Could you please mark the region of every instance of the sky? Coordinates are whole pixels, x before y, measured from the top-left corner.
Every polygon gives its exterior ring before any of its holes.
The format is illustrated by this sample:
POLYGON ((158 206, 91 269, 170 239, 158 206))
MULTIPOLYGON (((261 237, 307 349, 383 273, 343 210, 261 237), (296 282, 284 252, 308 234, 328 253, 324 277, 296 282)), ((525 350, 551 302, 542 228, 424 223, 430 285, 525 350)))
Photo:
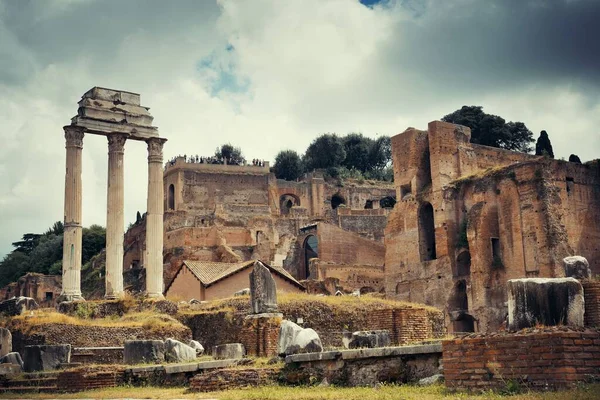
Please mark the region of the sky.
MULTIPOLYGON (((161 136, 169 139, 164 148, 165 160, 180 154, 213 155, 216 147, 228 142, 241 147, 246 157, 273 161, 278 151, 289 148, 301 153, 318 134, 360 132, 371 137, 397 134, 409 127, 426 129, 427 124, 465 105, 482 105, 485 111, 512 121, 522 121, 538 136, 541 130, 548 131, 557 159, 575 153, 584 161, 600 158, 600 0, 172 0, 0 0, 0 241, 0 257, 12 250, 11 244, 27 232, 42 232, 63 217, 65 160, 63 128, 76 113, 79 97, 94 85, 140 93, 142 105, 149 107, 161 136)), ((101 136, 85 135, 83 153, 83 226, 106 223, 107 140, 101 136)), ((146 209, 147 169, 145 143, 129 141, 125 146, 125 225, 146 209)))

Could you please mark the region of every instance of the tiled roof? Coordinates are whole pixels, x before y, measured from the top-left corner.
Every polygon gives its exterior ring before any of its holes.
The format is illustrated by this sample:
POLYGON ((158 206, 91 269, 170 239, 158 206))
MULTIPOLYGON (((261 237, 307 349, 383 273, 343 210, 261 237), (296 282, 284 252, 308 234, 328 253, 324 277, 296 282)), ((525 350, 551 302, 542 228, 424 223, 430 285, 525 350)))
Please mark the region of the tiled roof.
MULTIPOLYGON (((229 276, 245 268, 253 265, 256 260, 252 260, 235 263, 228 263, 205 261, 197 261, 185 260, 183 262, 189 269, 200 281, 203 285, 208 286, 229 276)), ((290 275, 286 270, 281 267, 270 266, 264 263, 263 263, 266 267, 282 276, 286 279, 291 281, 298 286, 302 288, 304 287, 290 275)))

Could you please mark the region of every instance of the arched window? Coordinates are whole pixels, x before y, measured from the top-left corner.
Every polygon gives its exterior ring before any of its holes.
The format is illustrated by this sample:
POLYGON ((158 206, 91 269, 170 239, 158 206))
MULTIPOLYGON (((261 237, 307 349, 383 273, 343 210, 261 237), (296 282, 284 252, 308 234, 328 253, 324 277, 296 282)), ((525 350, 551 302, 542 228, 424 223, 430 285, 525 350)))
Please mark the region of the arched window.
POLYGON ((333 195, 331 199, 331 205, 332 209, 336 209, 337 208, 341 205, 344 204, 346 204, 346 200, 338 193, 337 193, 333 195))
POLYGON ((394 197, 388 196, 389 197, 385 197, 380 200, 380 207, 383 208, 393 208, 396 202, 396 200, 394 197))
POLYGON ((309 235, 304 242, 304 248, 305 270, 305 277, 308 279, 310 276, 310 272, 309 267, 310 263, 310 259, 314 258, 318 258, 318 242, 317 237, 313 235, 309 235))
POLYGON ((168 190, 168 210, 174 210, 175 208, 175 189, 173 184, 170 184, 168 190))
POLYGON ((435 227, 434 220, 434 211, 432 205, 426 201, 420 208, 418 214, 419 236, 419 246, 421 261, 427 261, 436 259, 435 227))
POLYGON ((280 209, 280 214, 283 215, 287 215, 291 212, 290 211, 293 206, 300 206, 300 201, 298 197, 294 195, 290 194, 285 194, 280 197, 280 203, 279 201, 280 209))

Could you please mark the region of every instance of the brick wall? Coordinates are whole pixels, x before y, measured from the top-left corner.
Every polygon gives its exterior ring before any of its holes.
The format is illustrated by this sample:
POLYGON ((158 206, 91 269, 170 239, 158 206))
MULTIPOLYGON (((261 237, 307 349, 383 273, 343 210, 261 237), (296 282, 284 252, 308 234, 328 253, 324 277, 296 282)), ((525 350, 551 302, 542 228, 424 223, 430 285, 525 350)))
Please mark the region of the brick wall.
POLYGON ((246 369, 225 369, 199 374, 190 379, 190 390, 200 392, 208 392, 226 390, 251 386, 260 386, 272 384, 275 382, 279 374, 279 368, 250 368, 246 369))
POLYGON ((600 281, 587 281, 582 281, 582 284, 584 291, 585 308, 584 319, 585 326, 596 327, 600 326, 600 281))
POLYGON ((528 333, 488 335, 481 335, 443 342, 443 361, 446 386, 452 389, 483 390, 504 388, 510 380, 531 388, 556 388, 569 386, 577 382, 600 378, 600 330, 570 331, 564 328, 554 330, 548 329, 528 333))
POLYGON ((280 328, 282 317, 262 317, 258 318, 245 318, 240 334, 240 342, 244 345, 247 355, 261 357, 271 357, 277 355, 277 348, 280 328))
POLYGON ((58 391, 62 391, 77 392, 87 390, 99 389, 118 386, 117 385, 122 382, 124 370, 117 368, 110 371, 88 371, 82 370, 70 371, 66 371, 59 373, 57 381, 57 387, 58 391))

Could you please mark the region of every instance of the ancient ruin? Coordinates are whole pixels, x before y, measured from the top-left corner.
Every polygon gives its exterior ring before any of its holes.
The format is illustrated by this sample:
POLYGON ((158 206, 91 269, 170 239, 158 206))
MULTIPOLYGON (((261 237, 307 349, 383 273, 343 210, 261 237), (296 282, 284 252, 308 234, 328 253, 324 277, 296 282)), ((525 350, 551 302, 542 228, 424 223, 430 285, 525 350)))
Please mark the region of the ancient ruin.
POLYGON ((108 142, 108 183, 106 241, 106 288, 105 297, 109 299, 123 296, 123 282, 124 186, 124 145, 127 140, 145 141, 148 147, 148 208, 146 220, 146 249, 145 266, 147 273, 147 297, 163 297, 162 261, 163 235, 162 147, 166 139, 159 137, 157 128, 151 125, 153 120, 148 108, 140 105, 140 94, 95 87, 84 94, 78 104, 79 108, 76 116, 72 118, 71 124, 64 127, 66 143, 66 162, 64 224, 62 298, 69 300, 81 300, 82 216, 82 184, 81 180, 83 139, 85 133, 107 136, 108 142))

